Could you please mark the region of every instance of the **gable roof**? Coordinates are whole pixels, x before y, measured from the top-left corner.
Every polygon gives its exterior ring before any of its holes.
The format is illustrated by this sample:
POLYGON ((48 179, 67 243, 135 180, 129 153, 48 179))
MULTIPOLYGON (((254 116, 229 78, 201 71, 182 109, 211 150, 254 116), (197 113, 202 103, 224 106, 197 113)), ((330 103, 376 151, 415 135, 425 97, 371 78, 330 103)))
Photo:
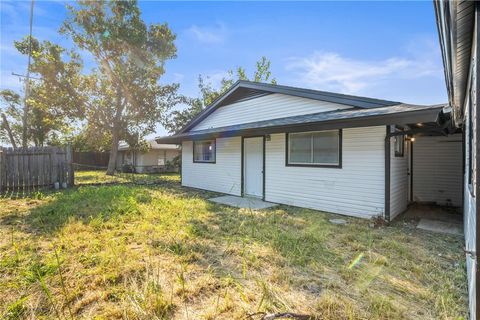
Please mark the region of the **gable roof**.
POLYGON ((363 97, 309 89, 272 84, 262 83, 243 80, 239 80, 229 89, 219 97, 209 106, 201 112, 189 123, 175 134, 184 133, 190 130, 202 121, 217 109, 222 106, 234 103, 240 101, 269 94, 277 93, 311 99, 341 104, 363 109, 379 108, 387 106, 399 105, 399 102, 363 97))
POLYGON ((442 125, 449 120, 448 112, 443 112, 444 105, 436 105, 426 106, 403 104, 376 108, 363 109, 357 108, 338 110, 286 117, 228 126, 180 133, 167 137, 161 137, 157 138, 157 142, 166 143, 180 143, 184 140, 201 139, 205 139, 243 135, 260 135, 287 132, 296 132, 316 130, 325 130, 358 127, 384 125, 406 125, 420 123, 430 123, 442 125))

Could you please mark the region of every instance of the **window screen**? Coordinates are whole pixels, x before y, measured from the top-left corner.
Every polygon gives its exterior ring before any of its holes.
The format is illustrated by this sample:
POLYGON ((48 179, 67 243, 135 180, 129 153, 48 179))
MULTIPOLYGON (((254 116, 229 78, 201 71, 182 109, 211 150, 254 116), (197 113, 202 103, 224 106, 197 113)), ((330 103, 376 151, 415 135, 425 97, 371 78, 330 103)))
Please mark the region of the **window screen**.
POLYGON ((314 132, 292 133, 288 134, 288 165, 319 165, 336 166, 340 165, 340 130, 335 130, 333 131, 318 131, 314 132))
POLYGON ((194 162, 201 162, 214 163, 215 161, 215 140, 209 140, 207 141, 194 141, 193 146, 193 158, 194 162))

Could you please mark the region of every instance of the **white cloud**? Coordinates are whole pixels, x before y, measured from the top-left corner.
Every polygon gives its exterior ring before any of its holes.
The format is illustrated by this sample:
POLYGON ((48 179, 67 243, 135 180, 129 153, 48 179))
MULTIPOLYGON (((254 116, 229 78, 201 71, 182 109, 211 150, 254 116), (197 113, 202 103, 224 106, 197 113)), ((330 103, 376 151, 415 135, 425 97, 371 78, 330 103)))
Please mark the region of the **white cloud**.
POLYGON ((354 94, 371 94, 377 91, 385 91, 384 89, 389 86, 395 89, 394 83, 403 82, 407 80, 417 80, 430 77, 441 78, 443 75, 443 71, 441 61, 437 61, 436 56, 433 58, 430 50, 430 54, 412 55, 405 57, 393 57, 381 60, 365 60, 347 57, 335 52, 317 52, 305 57, 301 57, 291 58, 287 64, 287 70, 293 72, 296 78, 295 81, 302 85, 321 90, 326 90, 354 94))
POLYGON ((227 29, 224 24, 218 24, 213 27, 202 27, 195 25, 192 26, 186 31, 190 34, 198 41, 205 44, 214 44, 223 43, 226 38, 228 33, 227 29))

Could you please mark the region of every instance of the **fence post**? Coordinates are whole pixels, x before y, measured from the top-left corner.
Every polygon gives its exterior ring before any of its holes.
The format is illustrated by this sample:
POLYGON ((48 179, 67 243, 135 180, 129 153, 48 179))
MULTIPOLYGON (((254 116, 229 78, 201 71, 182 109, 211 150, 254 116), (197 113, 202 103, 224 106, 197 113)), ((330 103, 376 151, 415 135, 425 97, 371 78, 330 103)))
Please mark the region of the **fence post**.
POLYGON ((71 145, 67 145, 66 150, 66 155, 68 175, 68 185, 69 187, 73 187, 74 185, 74 177, 73 158, 72 149, 71 145))
POLYGON ((58 170, 57 151, 55 147, 49 147, 48 150, 50 154, 51 177, 51 185, 54 186, 55 184, 55 182, 59 182, 58 177, 59 179, 58 170))

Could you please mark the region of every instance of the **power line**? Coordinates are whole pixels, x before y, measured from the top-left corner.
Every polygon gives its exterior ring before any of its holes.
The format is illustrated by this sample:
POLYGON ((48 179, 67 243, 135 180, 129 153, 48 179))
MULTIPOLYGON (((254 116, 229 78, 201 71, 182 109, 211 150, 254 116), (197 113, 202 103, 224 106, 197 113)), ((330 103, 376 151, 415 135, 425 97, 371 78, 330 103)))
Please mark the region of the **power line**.
MULTIPOLYGON (((18 74, 14 72, 11 73, 11 74, 20 78, 27 78, 27 76, 26 75, 18 74)), ((29 76, 30 79, 38 80, 42 80, 42 78, 37 77, 29 76)))

